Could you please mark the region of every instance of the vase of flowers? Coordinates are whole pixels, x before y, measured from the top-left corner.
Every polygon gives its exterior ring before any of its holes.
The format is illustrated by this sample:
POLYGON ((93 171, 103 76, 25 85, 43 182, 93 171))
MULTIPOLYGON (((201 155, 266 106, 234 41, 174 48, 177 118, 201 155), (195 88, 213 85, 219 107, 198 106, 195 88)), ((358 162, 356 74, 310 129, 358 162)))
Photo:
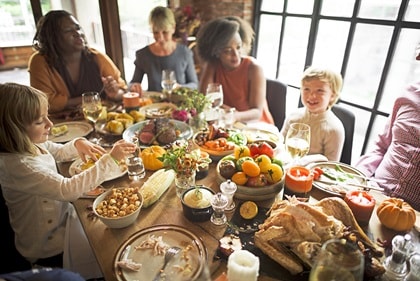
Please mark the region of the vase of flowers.
POLYGON ((174 12, 175 16, 176 24, 176 30, 175 35, 180 38, 183 44, 188 45, 190 37, 195 37, 196 34, 200 26, 201 22, 200 14, 197 9, 195 9, 190 5, 185 5, 187 6, 177 8, 174 12))
POLYGON ((191 141, 180 140, 173 143, 170 148, 168 148, 164 154, 158 158, 163 164, 166 169, 172 169, 176 172, 175 181, 177 195, 180 199, 184 192, 192 187, 195 187, 195 178, 197 170, 201 167, 207 166, 211 160, 208 158, 202 158, 200 149, 195 147, 191 141))

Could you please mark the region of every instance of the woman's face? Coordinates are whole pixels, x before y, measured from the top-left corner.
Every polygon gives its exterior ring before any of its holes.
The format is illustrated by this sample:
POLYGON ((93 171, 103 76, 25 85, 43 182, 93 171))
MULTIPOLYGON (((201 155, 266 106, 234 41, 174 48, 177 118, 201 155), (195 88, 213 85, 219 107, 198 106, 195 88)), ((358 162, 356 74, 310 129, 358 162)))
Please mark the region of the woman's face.
POLYGON ((74 17, 70 16, 69 17, 65 17, 61 19, 60 28, 61 39, 58 43, 61 50, 65 53, 80 51, 84 50, 86 43, 84 39, 84 34, 77 20, 74 17))
POLYGON ((240 65, 241 61, 242 45, 242 41, 240 36, 238 32, 234 36, 224 48, 222 48, 219 57, 219 59, 222 65, 225 69, 230 70, 236 69, 240 65))
POLYGON ((321 113, 326 111, 330 103, 334 99, 335 95, 330 87, 329 83, 322 81, 318 79, 312 79, 314 80, 303 81, 301 91, 302 102, 307 109, 312 113, 321 113))
POLYGON ((48 117, 48 106, 44 104, 41 108, 41 116, 36 120, 26 127, 26 131, 28 136, 31 140, 32 142, 36 144, 38 143, 42 143, 48 140, 49 133, 51 128, 53 124, 48 117))
POLYGON ((152 27, 153 35, 155 42, 162 45, 172 41, 173 35, 175 31, 175 28, 172 26, 170 26, 164 29, 159 29, 155 27, 152 27))

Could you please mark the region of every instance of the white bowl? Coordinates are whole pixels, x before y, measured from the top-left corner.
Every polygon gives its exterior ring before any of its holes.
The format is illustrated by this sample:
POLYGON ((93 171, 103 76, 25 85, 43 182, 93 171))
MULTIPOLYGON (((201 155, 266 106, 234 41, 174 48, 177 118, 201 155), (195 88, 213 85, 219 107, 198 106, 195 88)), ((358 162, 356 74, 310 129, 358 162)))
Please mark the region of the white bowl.
POLYGON ((109 217, 99 214, 97 208, 100 203, 108 198, 113 193, 113 189, 122 190, 128 187, 123 187, 121 188, 113 188, 107 191, 96 198, 93 203, 93 210, 95 214, 104 224, 110 228, 123 228, 128 226, 135 222, 140 212, 141 208, 143 204, 143 197, 139 191, 136 192, 138 199, 141 202, 137 205, 137 209, 133 212, 127 215, 123 216, 109 217))

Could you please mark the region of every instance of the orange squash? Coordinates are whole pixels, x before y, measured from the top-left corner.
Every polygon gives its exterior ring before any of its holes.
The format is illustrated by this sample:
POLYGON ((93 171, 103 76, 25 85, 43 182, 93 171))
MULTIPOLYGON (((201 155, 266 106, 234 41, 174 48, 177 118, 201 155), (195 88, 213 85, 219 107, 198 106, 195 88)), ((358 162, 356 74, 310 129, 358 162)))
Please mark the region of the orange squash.
POLYGON ((162 162, 157 158, 163 155, 166 151, 163 147, 155 145, 152 145, 152 146, 145 148, 141 151, 141 157, 143 161, 145 169, 148 170, 154 171, 163 168, 163 162, 162 162))
POLYGON ((390 229, 397 231, 409 231, 414 225, 416 221, 416 215, 414 210, 408 203, 401 199, 397 198, 388 198, 381 202, 376 211, 379 221, 385 226, 390 229))

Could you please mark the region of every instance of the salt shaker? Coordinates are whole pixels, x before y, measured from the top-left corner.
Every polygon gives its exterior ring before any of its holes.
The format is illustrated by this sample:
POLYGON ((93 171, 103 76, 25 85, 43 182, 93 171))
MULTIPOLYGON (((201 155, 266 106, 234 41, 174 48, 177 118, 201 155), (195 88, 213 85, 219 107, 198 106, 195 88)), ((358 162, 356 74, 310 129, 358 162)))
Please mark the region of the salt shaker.
POLYGON ((213 196, 211 200, 211 204, 213 209, 213 213, 210 219, 213 224, 218 225, 222 225, 226 223, 227 222, 227 218, 224 211, 228 204, 228 199, 226 196, 219 192, 213 196))
POLYGON ((235 207, 235 203, 233 200, 234 193, 235 193, 237 189, 237 185, 229 179, 226 181, 221 183, 220 185, 220 189, 223 195, 224 194, 228 199, 228 204, 225 210, 228 211, 230 211, 234 209, 235 207))
POLYGON ((404 281, 420 281, 420 254, 417 253, 417 254, 412 255, 409 260, 409 272, 404 279, 404 281))
POLYGON ((384 264, 386 271, 383 277, 384 280, 403 280, 406 275, 407 275, 408 271, 406 260, 410 257, 410 255, 414 253, 415 249, 415 245, 411 241, 411 235, 407 234, 403 236, 401 235, 396 235, 392 240, 392 254, 385 259, 384 264))

